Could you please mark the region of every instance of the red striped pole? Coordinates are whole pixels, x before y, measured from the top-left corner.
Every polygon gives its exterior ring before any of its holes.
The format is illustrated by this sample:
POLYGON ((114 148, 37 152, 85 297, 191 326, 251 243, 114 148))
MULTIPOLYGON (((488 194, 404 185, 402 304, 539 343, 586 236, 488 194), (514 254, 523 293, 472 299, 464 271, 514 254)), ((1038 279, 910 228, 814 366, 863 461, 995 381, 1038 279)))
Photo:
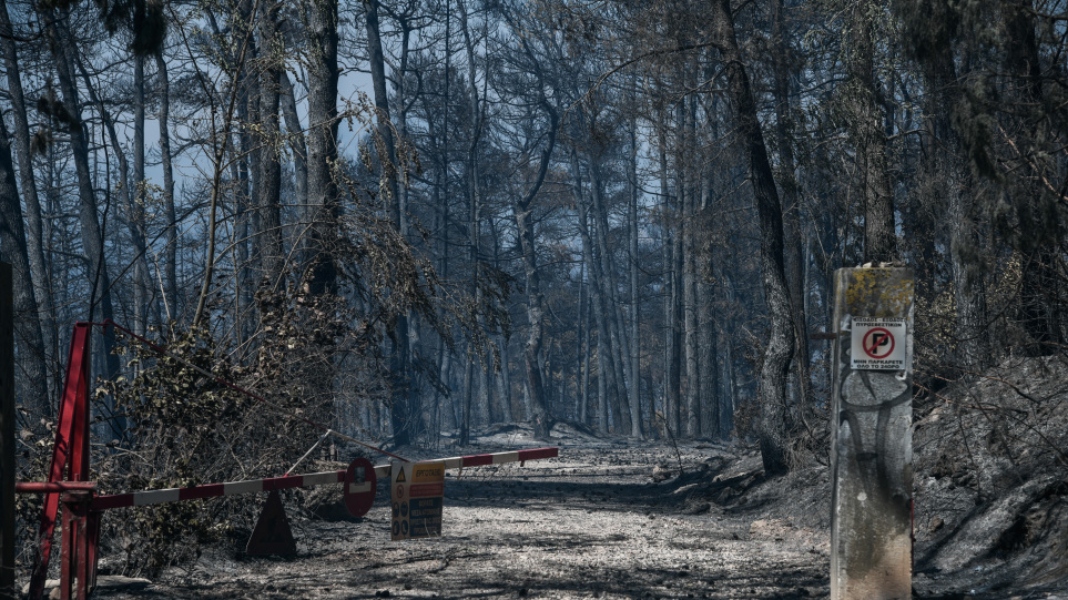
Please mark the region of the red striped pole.
MULTIPOLYGON (((345 471, 341 470, 254 480, 209 484, 182 488, 175 488, 99 496, 93 499, 92 510, 104 510, 224 496, 341 483, 345 478, 345 471)), ((553 458, 558 456, 559 449, 555 447, 533 449, 439 459, 435 462, 444 462, 447 470, 553 458)), ((376 477, 389 480, 391 465, 380 465, 375 467, 376 477)))

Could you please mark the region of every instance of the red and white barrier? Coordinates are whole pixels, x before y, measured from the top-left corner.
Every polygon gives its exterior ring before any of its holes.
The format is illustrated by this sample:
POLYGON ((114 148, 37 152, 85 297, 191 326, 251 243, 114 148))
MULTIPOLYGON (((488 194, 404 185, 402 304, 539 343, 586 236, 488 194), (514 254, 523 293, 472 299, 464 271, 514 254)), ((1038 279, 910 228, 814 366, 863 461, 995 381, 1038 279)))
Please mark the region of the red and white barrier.
MULTIPOLYGON (((114 327, 150 347, 162 356, 169 356, 216 382, 277 410, 263 398, 167 352, 164 348, 108 320, 101 324, 81 322, 75 324, 70 349, 66 380, 58 414, 52 458, 47 481, 18 483, 16 492, 42 494, 44 507, 38 531, 39 544, 30 585, 29 597, 34 600, 42 599, 52 551, 52 541, 61 502, 64 506, 61 582, 61 600, 86 600, 95 583, 97 551, 101 511, 114 508, 152 505, 161 503, 347 482, 345 493, 346 505, 355 517, 364 515, 374 500, 377 477, 389 478, 390 465, 374 467, 366 458, 353 461, 348 471, 338 471, 100 496, 94 495, 95 483, 86 481, 90 471, 89 435, 90 333, 93 326, 114 327)), ((443 459, 449 469, 549 458, 558 455, 558 448, 535 449, 443 459)), ((337 432, 331 432, 351 442, 399 460, 404 458, 337 432)), ((288 416, 330 433, 329 428, 298 415, 288 416)))
MULTIPOLYGON (((228 496, 240 494, 344 483, 346 470, 342 470, 262 479, 210 484, 180 488, 174 488, 98 496, 93 499, 92 509, 97 511, 110 509, 151 505, 178 501, 228 496)), ((541 448, 439 459, 449 469, 483 466, 552 458, 558 456, 558 447, 541 448)), ((376 477, 388 480, 391 472, 391 465, 380 465, 375 467, 376 477)))

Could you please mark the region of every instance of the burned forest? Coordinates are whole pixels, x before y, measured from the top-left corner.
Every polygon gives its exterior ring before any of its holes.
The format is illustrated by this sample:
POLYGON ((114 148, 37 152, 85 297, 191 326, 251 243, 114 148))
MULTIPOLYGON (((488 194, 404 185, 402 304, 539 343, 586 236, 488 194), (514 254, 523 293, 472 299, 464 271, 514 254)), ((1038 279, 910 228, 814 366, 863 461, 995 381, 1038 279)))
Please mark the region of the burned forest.
MULTIPOLYGON (((98 598, 764 598, 1047 600, 1068 598, 1068 6, 1058 0, 703 0, 0 0, 0 259, 11 296, 0 301, 0 366, 1 488, 23 486, 0 510, 16 529, 0 525, 0 588, 7 598, 63 593, 47 580, 95 580, 98 598), (857 571, 847 527, 882 540, 871 513, 894 522, 903 586, 896 592, 845 592, 857 571), (417 521, 436 535, 406 541, 410 519, 389 502, 426 492, 417 521), (262 553, 264 498, 289 535, 262 553), (74 553, 81 527, 92 544, 74 553)), ((874 572, 886 559, 877 543, 861 560, 874 572)))

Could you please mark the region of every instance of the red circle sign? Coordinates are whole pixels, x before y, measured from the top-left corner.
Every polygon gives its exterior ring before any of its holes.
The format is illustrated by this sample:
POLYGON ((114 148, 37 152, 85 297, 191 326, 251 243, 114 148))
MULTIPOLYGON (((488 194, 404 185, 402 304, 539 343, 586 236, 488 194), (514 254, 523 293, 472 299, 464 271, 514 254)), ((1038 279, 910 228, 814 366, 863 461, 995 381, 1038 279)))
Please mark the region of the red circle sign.
POLYGON ((360 457, 350 463, 345 475, 343 496, 345 505, 350 514, 355 517, 361 517, 369 511, 373 504, 377 489, 377 480, 373 464, 368 459, 360 457))
POLYGON ((864 334, 862 342, 864 351, 866 355, 873 359, 885 359, 893 352, 896 343, 893 335, 887 328, 877 327, 871 329, 864 334))

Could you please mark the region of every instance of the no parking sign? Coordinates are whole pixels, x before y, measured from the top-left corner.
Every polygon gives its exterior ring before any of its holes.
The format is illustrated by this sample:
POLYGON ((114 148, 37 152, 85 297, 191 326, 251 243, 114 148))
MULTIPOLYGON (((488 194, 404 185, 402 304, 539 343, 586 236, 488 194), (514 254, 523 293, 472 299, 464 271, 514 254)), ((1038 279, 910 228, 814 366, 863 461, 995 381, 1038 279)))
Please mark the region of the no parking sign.
POLYGON ((907 359, 906 328, 905 318, 876 318, 854 317, 852 321, 851 340, 851 368, 857 370, 904 370, 907 359))

